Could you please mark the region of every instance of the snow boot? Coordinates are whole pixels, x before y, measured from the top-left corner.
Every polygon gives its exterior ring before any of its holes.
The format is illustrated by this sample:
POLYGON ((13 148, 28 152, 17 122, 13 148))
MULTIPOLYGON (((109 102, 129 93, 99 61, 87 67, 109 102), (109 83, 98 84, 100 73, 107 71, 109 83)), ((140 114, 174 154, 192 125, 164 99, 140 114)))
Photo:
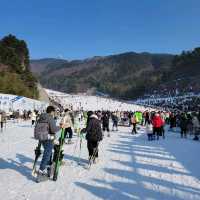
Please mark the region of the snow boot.
POLYGON ((40 169, 37 174, 36 182, 38 183, 43 182, 49 180, 48 174, 44 171, 46 170, 41 171, 40 169))

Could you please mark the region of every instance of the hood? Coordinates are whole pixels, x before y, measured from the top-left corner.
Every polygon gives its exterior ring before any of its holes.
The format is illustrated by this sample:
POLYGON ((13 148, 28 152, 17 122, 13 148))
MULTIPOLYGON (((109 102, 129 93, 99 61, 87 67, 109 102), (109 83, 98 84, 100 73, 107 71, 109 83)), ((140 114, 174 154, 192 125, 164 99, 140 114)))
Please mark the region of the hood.
POLYGON ((92 114, 90 117, 90 118, 94 118, 98 119, 98 116, 96 114, 92 114))
POLYGON ((42 113, 40 116, 40 117, 38 121, 41 122, 48 122, 51 117, 50 115, 46 113, 42 113))

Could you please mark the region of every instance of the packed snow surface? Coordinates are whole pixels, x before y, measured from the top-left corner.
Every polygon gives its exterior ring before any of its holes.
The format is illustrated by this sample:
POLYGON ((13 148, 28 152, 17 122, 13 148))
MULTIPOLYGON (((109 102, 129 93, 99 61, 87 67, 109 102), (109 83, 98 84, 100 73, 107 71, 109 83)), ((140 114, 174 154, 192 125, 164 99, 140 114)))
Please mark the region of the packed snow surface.
POLYGON ((179 133, 167 132, 165 141, 161 137, 159 141, 147 141, 147 137, 144 128, 141 127, 137 135, 131 135, 130 127, 120 127, 118 132, 112 132, 109 139, 105 133, 104 139, 100 144, 99 148, 100 154, 100 159, 98 163, 91 166, 90 170, 86 169, 88 155, 87 152, 86 140, 83 141, 81 154, 80 165, 78 165, 79 145, 79 139, 75 134, 73 140, 73 145, 64 145, 65 158, 64 156, 65 164, 61 168, 57 182, 49 181, 41 183, 35 183, 35 179, 32 177, 31 172, 34 156, 34 149, 38 143, 33 138, 33 129, 30 125, 31 121, 18 123, 8 122, 6 130, 0 134, 0 189, 1 199, 6 200, 95 200, 99 199, 116 200, 127 200, 131 199, 146 200, 200 200, 200 164, 199 159, 200 143, 192 140, 191 138, 185 139, 181 139, 179 133))
MULTIPOLYGON (((90 110, 94 111, 98 110, 102 110, 117 111, 115 110, 122 111, 139 111, 137 110, 143 111, 147 109, 147 108, 143 106, 125 102, 109 98, 102 97, 83 94, 75 94, 77 95, 68 94, 51 90, 47 89, 46 90, 47 94, 53 99, 65 107, 67 107, 70 105, 72 105, 74 110, 79 110, 81 109, 86 110, 90 110)), ((153 110, 150 108, 148 108, 149 110, 153 110)))

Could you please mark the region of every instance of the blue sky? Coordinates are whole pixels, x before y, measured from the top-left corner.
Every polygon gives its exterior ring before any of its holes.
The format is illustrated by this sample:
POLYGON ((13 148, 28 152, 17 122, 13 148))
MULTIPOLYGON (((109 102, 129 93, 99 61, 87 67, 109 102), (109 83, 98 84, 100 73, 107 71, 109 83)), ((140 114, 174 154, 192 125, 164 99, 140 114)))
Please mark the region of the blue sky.
POLYGON ((0 38, 10 33, 15 35, 21 39, 27 41, 30 52, 31 58, 56 57, 62 57, 68 59, 80 59, 94 56, 115 54, 128 51, 143 52, 168 53, 179 53, 183 50, 190 50, 200 45, 200 0, 15 0, 11 1, 5 0, 0 0, 0 38))

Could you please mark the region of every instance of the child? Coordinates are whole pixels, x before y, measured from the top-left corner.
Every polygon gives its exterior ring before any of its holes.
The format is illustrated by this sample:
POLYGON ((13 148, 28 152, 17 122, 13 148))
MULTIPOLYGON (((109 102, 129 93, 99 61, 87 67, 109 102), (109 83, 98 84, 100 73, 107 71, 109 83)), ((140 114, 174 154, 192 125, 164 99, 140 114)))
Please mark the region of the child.
POLYGON ((148 138, 149 141, 153 140, 153 126, 150 120, 148 120, 146 124, 146 130, 148 138))

